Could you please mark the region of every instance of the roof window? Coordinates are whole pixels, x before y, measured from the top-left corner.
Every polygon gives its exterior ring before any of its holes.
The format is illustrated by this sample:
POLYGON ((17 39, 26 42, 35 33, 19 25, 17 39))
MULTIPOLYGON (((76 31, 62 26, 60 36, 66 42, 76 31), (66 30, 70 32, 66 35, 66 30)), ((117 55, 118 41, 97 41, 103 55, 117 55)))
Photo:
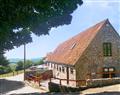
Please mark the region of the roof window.
POLYGON ((74 42, 70 48, 71 49, 72 49, 76 46, 76 42, 75 44, 74 42))

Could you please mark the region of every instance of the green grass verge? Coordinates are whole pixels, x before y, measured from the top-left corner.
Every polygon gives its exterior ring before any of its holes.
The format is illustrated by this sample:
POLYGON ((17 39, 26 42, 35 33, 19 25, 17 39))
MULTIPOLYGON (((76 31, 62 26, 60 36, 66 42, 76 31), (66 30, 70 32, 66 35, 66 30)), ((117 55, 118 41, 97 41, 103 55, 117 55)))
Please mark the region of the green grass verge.
POLYGON ((18 71, 13 72, 15 73, 12 72, 4 74, 1 74, 0 77, 1 78, 13 76, 20 74, 24 72, 25 71, 22 70, 18 71))

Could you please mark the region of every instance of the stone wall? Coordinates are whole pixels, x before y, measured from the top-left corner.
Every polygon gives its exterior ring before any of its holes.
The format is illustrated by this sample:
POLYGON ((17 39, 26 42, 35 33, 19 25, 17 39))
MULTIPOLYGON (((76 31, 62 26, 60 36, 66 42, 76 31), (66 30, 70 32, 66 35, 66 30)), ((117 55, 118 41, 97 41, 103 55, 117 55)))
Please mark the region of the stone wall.
MULTIPOLYGON (((115 69, 115 71, 120 71, 120 38, 119 36, 110 24, 106 24, 97 34, 96 36, 85 51, 78 61, 75 66, 76 70, 76 79, 85 79, 87 78, 87 74, 89 73, 94 74, 91 77, 93 79, 101 78, 103 76, 101 75, 95 74, 97 72, 102 72, 104 67, 114 67, 115 69), (103 54, 103 43, 106 43, 104 42, 108 42, 112 43, 112 56, 109 57, 105 57, 103 54)), ((116 76, 120 77, 120 74, 116 74, 116 76)))
POLYGON ((108 78, 104 79, 99 79, 87 80, 87 87, 99 87, 111 85, 115 84, 119 84, 120 82, 120 78, 108 78))

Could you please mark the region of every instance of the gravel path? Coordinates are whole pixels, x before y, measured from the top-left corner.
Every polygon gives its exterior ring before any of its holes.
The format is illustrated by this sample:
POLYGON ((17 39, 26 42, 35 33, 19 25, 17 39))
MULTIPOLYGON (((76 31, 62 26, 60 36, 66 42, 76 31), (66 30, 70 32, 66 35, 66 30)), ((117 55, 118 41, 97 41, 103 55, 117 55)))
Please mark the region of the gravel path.
POLYGON ((25 85, 25 83, 23 81, 23 74, 22 74, 15 76, 11 77, 7 77, 3 79, 0 79, 0 95, 14 95, 18 94, 21 95, 25 93, 29 95, 32 95, 29 93, 37 93, 37 94, 45 92, 44 90, 36 89, 31 87, 27 85, 25 85))

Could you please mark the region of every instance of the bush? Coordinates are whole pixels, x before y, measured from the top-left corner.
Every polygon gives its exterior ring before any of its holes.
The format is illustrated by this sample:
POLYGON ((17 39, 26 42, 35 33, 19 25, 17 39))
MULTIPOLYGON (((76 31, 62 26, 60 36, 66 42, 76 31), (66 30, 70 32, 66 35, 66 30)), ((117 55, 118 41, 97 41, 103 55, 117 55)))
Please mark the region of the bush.
POLYGON ((18 63, 17 61, 16 71, 24 69, 23 68, 23 61, 19 61, 18 63))
POLYGON ((3 74, 8 73, 12 71, 10 67, 11 66, 5 66, 7 67, 3 66, 0 66, 0 74, 3 74))
MULTIPOLYGON (((24 62, 23 61, 19 61, 18 63, 17 61, 16 71, 21 70, 23 70, 24 68, 24 62)), ((32 67, 32 61, 28 60, 26 60, 25 65, 25 69, 29 68, 31 65, 32 67)))
POLYGON ((43 59, 41 59, 37 62, 34 62, 34 66, 39 65, 45 64, 44 63, 43 59))

